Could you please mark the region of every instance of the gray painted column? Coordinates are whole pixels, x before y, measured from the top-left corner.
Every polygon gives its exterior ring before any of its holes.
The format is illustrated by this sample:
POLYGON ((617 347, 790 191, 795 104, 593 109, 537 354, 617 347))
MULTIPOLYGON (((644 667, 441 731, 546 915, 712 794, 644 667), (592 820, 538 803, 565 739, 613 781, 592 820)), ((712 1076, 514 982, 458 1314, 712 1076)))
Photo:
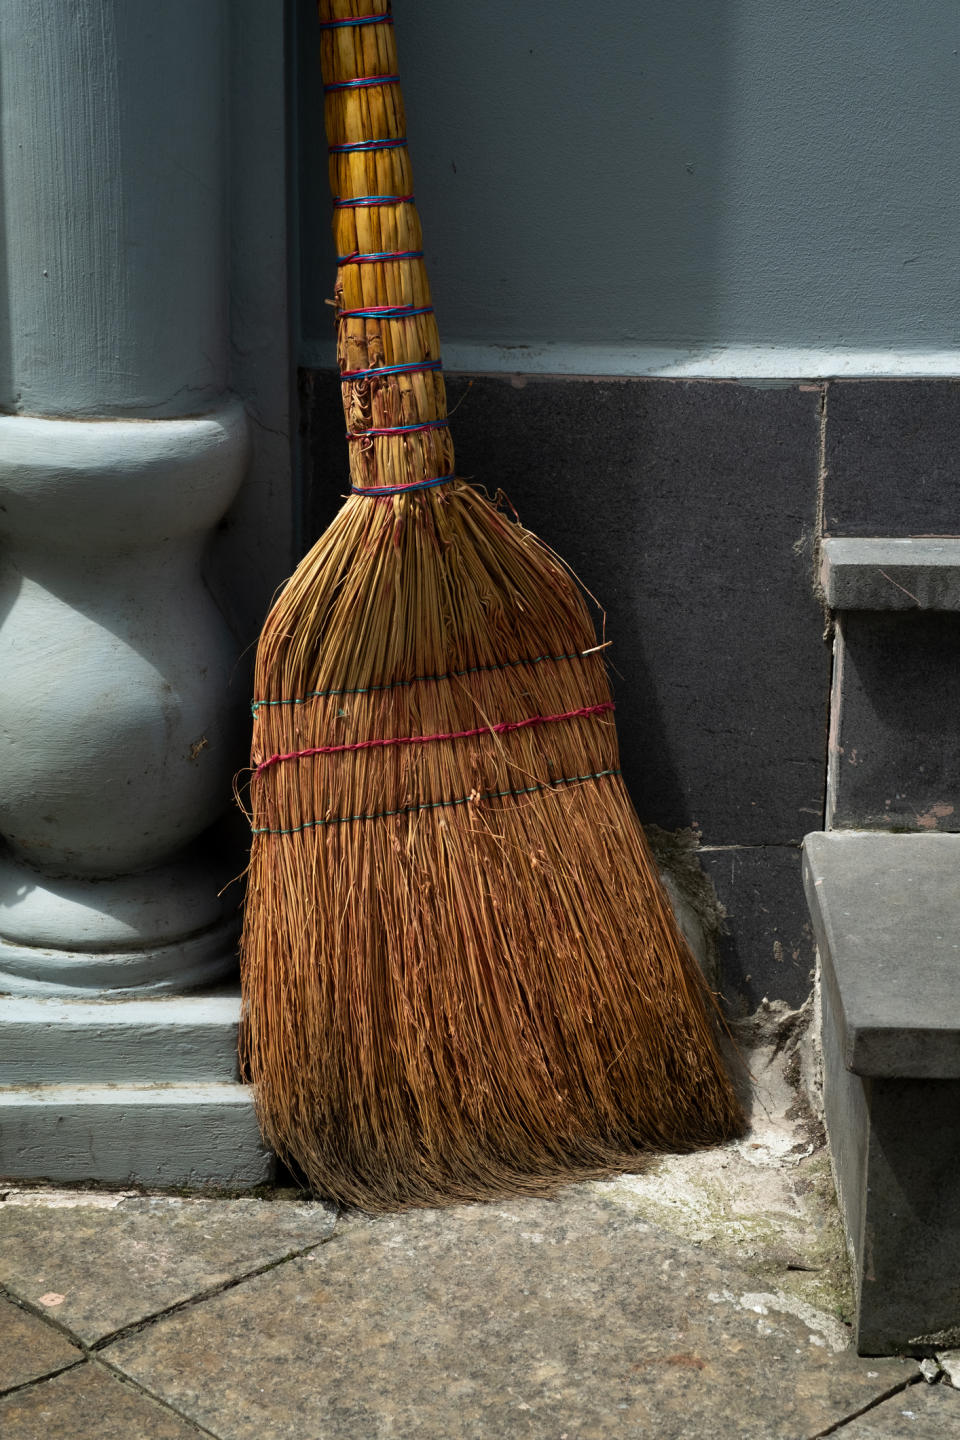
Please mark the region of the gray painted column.
POLYGON ((231 685, 239 649, 205 587, 201 564, 208 537, 238 491, 248 455, 244 409, 227 395, 228 328, 226 231, 227 8, 221 0, 7 0, 0 15, 0 128, 6 287, 0 378, 0 448, 0 803, 0 990, 41 995, 175 990, 215 979, 233 966, 236 899, 217 898, 226 879, 209 829, 229 805, 231 775, 244 748, 244 685, 231 685))

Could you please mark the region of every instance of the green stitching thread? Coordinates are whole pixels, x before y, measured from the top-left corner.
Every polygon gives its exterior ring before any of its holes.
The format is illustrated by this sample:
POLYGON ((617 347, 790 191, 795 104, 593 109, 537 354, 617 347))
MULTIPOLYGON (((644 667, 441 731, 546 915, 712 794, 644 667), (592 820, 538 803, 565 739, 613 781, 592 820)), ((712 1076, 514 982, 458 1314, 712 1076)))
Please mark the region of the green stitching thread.
POLYGON ((255 716, 258 709, 263 706, 300 705, 313 698, 330 698, 347 695, 365 694, 406 687, 419 682, 436 682, 478 673, 487 673, 523 665, 539 663, 545 661, 563 661, 583 658, 580 652, 555 656, 545 655, 493 665, 476 667, 466 670, 435 675, 424 675, 376 686, 350 689, 309 692, 306 696, 289 699, 269 700, 254 700, 251 704, 251 713, 255 716))
MULTIPOLYGON (((371 814, 335 817, 323 820, 314 820, 290 829, 253 828, 252 835, 289 835, 299 833, 307 829, 329 825, 387 818, 428 809, 460 805, 471 801, 472 795, 411 805, 395 810, 371 814)), ((589 774, 569 777, 521 789, 513 789, 495 792, 481 792, 480 799, 501 798, 526 795, 552 789, 556 786, 573 784, 620 774, 620 769, 611 769, 589 774)))

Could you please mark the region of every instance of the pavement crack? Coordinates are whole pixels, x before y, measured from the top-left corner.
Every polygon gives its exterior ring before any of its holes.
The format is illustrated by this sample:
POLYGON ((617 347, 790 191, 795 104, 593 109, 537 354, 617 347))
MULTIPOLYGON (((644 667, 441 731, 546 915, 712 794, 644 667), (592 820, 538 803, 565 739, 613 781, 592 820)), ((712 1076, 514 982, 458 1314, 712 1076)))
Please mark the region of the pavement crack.
POLYGON ((301 1258, 322 1247, 333 1236, 327 1236, 320 1240, 276 1258, 241 1274, 214 1285, 117 1329, 84 1348, 92 1355, 100 1353, 109 1346, 140 1332, 168 1316, 201 1304, 244 1283, 292 1261, 301 1258))
POLYGON ((837 1433, 854 1420, 871 1411, 894 1396, 903 1392, 922 1381, 922 1375, 918 1374, 886 1390, 866 1404, 823 1429, 810 1436, 808 1440, 819 1440, 837 1433))
POLYGON ((5 1388, 0 1390, 0 1400, 16 1393, 33 1389, 53 1378, 84 1363, 88 1358, 85 1353, 79 1353, 75 1359, 68 1363, 31 1379, 5 1388))
POLYGON ((175 1407, 161 1395, 151 1390, 107 1361, 100 1358, 91 1356, 90 1363, 95 1364, 108 1373, 116 1381, 139 1393, 167 1412, 174 1415, 197 1434, 206 1437, 210 1440, 224 1440, 224 1437, 208 1429, 175 1407))
POLYGON ((55 1315, 45 1308, 21 1296, 12 1290, 4 1283, 0 1282, 0 1299, 4 1299, 15 1305, 26 1313, 41 1321, 82 1351, 85 1356, 89 1347, 55 1315))

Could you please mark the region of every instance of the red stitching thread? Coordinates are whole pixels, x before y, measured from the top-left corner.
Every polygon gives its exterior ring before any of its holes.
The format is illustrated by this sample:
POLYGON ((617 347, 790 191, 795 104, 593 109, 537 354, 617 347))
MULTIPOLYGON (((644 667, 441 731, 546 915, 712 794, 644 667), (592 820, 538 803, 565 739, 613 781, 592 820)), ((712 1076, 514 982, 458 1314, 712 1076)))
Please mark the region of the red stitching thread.
POLYGON ((426 735, 367 740, 348 744, 315 747, 282 754, 275 754, 257 765, 255 773, 258 775, 275 764, 296 759, 401 745, 422 744, 438 741, 471 738, 490 733, 501 734, 533 726, 593 716, 613 710, 614 702, 605 702, 596 705, 549 716, 537 715, 513 722, 502 722, 459 732, 438 733, 426 735))

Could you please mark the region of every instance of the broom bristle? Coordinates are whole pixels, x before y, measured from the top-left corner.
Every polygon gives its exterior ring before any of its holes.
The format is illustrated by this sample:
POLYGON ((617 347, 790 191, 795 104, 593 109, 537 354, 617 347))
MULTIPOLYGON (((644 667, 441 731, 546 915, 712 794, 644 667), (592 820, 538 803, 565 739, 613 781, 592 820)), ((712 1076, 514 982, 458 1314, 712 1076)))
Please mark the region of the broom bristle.
POLYGON ((684 1149, 721 1140, 740 1129, 741 1113, 720 1058, 707 991, 676 925, 619 771, 608 684, 584 599, 552 553, 471 487, 459 484, 387 500, 351 499, 295 574, 266 623, 258 655, 251 799, 254 831, 243 947, 245 1057, 265 1133, 279 1154, 300 1168, 317 1191, 371 1210, 540 1190, 559 1180, 629 1168, 646 1148, 684 1149))

